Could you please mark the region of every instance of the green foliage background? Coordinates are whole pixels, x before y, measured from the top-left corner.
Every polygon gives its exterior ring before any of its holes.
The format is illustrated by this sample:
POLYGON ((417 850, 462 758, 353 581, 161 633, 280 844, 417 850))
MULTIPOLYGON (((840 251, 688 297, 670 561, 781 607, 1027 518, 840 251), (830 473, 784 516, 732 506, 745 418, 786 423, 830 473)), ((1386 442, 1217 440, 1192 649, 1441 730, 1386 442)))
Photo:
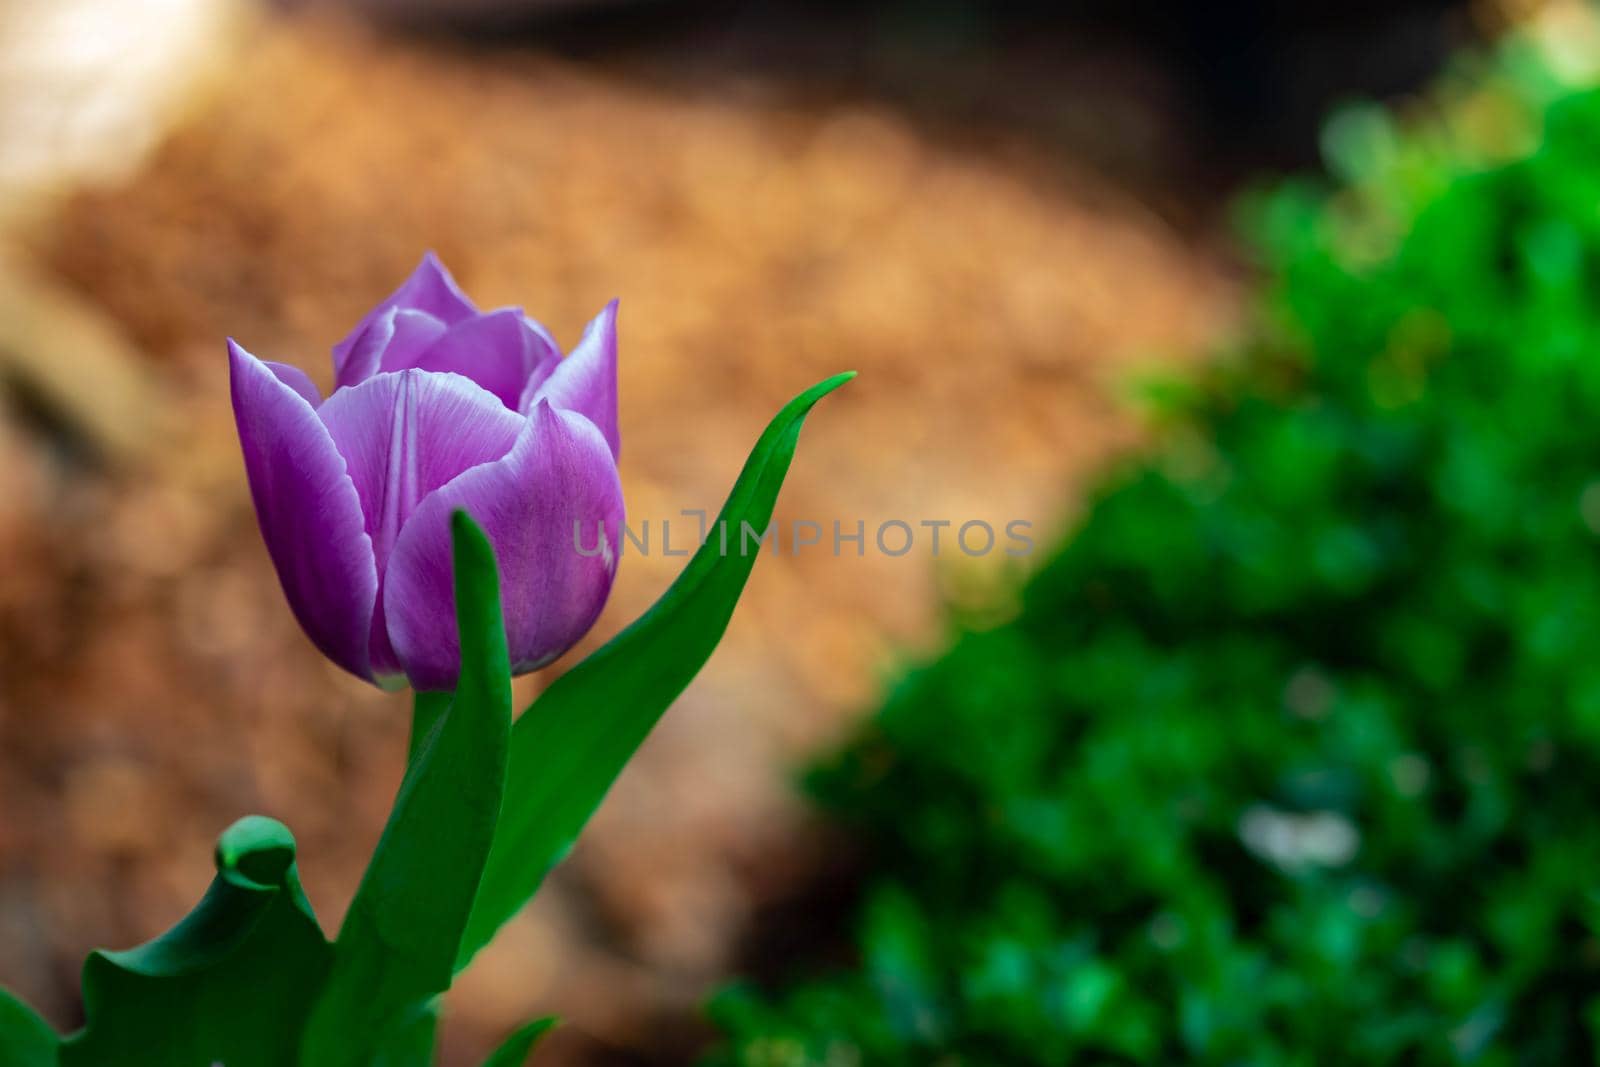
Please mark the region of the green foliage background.
POLYGON ((866 842, 872 864, 854 971, 807 977, 776 995, 735 988, 712 1005, 727 1042, 711 1063, 741 1067, 1125 1064, 1593 1064, 1600 1018, 1600 221, 1600 100, 1565 39, 1553 51, 1520 36, 1489 59, 1467 61, 1404 116, 1370 108, 1340 115, 1326 131, 1332 183, 1284 187, 1247 204, 1248 232, 1263 261, 1263 287, 1246 340, 1199 378, 1154 393, 1158 443, 1108 478, 1075 531, 1027 586, 1013 623, 960 632, 945 655, 903 677, 862 739, 812 774, 816 795, 866 842))

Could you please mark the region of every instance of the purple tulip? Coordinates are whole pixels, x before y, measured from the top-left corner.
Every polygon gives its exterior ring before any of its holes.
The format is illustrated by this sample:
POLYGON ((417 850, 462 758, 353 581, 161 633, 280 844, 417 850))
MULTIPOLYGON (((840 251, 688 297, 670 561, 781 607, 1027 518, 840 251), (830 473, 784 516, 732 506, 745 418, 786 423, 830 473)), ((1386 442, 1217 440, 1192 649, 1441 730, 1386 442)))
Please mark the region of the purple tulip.
POLYGON ((524 674, 553 660, 589 630, 609 594, 617 563, 613 549, 624 513, 617 461, 616 303, 606 306, 565 359, 547 331, 516 308, 479 312, 431 252, 408 279, 333 349, 336 388, 325 401, 301 369, 257 359, 230 340, 232 398, 249 482, 263 536, 292 610, 313 643, 340 667, 389 688, 406 680, 420 690, 452 689, 459 669, 448 516, 462 507, 483 527, 494 547, 501 574, 504 613, 513 671, 524 674), (584 531, 580 552, 575 523, 584 531))

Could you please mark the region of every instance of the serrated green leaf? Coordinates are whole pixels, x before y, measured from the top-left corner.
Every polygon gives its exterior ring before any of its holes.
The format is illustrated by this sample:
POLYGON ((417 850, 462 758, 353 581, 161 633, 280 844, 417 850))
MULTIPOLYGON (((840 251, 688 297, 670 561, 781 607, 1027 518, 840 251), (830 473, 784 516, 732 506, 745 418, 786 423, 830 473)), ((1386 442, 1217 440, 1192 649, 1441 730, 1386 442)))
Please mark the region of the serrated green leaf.
POLYGON ((459 970, 530 899, 550 869, 562 859, 620 771, 657 721, 708 659, 724 632, 761 547, 742 538, 743 523, 764 531, 795 450, 804 418, 816 402, 854 376, 853 372, 835 376, 801 393, 782 409, 757 441, 712 530, 729 530, 727 552, 714 531, 660 601, 619 635, 558 680, 518 719, 512 731, 507 795, 457 965, 459 970))
POLYGON ((4 989, 0 989, 0 1067, 45 1067, 56 1063, 60 1039, 53 1029, 29 1007, 4 989))
POLYGON ((337 939, 334 967, 308 1026, 302 1047, 303 1067, 366 1067, 388 1043, 393 1029, 407 1027, 419 1009, 451 985, 452 967, 494 830, 504 786, 511 707, 510 673, 494 553, 481 529, 462 511, 452 515, 456 596, 462 663, 455 697, 420 744, 402 782, 395 806, 337 939))
POLYGON ((528 1057, 540 1041, 557 1023, 556 1017, 547 1017, 530 1022, 512 1034, 484 1062, 483 1067, 523 1067, 528 1057))
POLYGON ((318 927, 298 880, 293 836, 281 824, 257 815, 235 822, 219 839, 216 857, 217 877, 199 906, 163 937, 131 951, 93 953, 84 966, 83 989, 87 1026, 61 1044, 62 1067, 170 1067, 177 1064, 278 1067, 294 1061, 298 1035, 329 968, 331 949, 318 927))

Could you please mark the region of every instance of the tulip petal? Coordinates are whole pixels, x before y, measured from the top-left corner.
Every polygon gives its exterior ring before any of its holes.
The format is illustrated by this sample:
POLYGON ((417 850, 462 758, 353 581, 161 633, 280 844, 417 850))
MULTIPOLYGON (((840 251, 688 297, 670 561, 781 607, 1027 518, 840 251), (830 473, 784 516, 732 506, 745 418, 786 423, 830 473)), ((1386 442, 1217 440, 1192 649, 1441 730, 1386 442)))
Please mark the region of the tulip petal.
POLYGON ((383 362, 386 370, 400 369, 407 365, 428 371, 451 372, 466 376, 500 398, 508 408, 514 408, 537 371, 546 377, 560 359, 559 351, 529 325, 529 321, 519 309, 505 308, 469 318, 452 326, 428 347, 415 354, 410 364, 403 364, 386 356, 383 362))
POLYGON ((371 661, 375 674, 393 674, 399 670, 383 624, 387 565, 399 534, 421 500, 463 472, 508 454, 526 422, 492 394, 461 375, 411 370, 381 373, 358 385, 335 392, 317 411, 340 454, 344 457, 362 509, 378 573, 377 596, 367 622, 371 630, 371 661))
POLYGON ((451 329, 444 321, 425 312, 409 309, 396 312, 394 335, 383 353, 380 365, 382 370, 399 370, 414 366, 419 356, 431 347, 451 329))
POLYGON ((294 615, 314 644, 329 658, 353 674, 370 679, 369 634, 377 593, 377 572, 358 494, 335 443, 306 397, 274 370, 230 340, 231 393, 247 475, 263 537, 294 615))
POLYGON ((381 371, 403 369, 413 365, 417 357, 441 337, 448 328, 443 321, 424 311, 390 308, 373 320, 356 340, 343 364, 336 371, 336 388, 344 388, 364 382, 381 371))
POLYGON ((296 366, 275 362, 265 361, 265 366, 271 370, 278 380, 293 390, 315 408, 323 402, 320 391, 305 372, 296 366))
POLYGON ((368 313, 344 339, 334 346, 333 355, 336 374, 341 384, 364 380, 364 376, 358 377, 346 374, 345 366, 358 342, 371 325, 391 309, 422 311, 449 325, 476 314, 476 309, 434 253, 429 250, 406 281, 368 313))
POLYGON ((620 456, 617 404, 618 393, 616 320, 618 303, 613 299, 588 326, 579 342, 542 383, 531 382, 519 405, 519 410, 530 411, 539 400, 548 399, 556 409, 575 411, 585 416, 601 430, 614 459, 620 456))
POLYGON ((335 390, 341 389, 366 380, 378 371, 382 356, 394 335, 397 309, 391 308, 364 320, 360 332, 351 338, 348 348, 341 358, 336 349, 335 364, 335 390))
POLYGON ((423 500, 401 532, 389 562, 384 609, 390 638, 412 684, 419 689, 450 689, 458 673, 459 645, 453 608, 449 514, 462 507, 482 526, 494 547, 502 578, 504 616, 514 673, 524 673, 554 660, 589 629, 606 601, 618 561, 614 550, 624 515, 619 475, 605 439, 588 418, 538 402, 511 451, 503 459, 472 469, 423 500))
POLYGON ((549 351, 559 358, 561 350, 550 331, 541 323, 537 320, 524 314, 524 321, 527 328, 537 335, 549 351))

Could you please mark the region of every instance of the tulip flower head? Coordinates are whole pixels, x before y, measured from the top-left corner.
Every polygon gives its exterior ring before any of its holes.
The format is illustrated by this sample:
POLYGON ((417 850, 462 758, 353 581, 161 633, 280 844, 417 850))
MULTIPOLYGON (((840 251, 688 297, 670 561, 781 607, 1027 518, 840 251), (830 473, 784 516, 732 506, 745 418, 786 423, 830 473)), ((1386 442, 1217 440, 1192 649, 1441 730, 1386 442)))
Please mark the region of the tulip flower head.
POLYGON ((301 369, 258 359, 230 340, 232 398, 246 469, 262 534, 292 610, 312 642, 338 666, 387 688, 407 680, 420 691, 453 688, 459 668, 449 518, 454 509, 465 509, 489 536, 501 574, 504 619, 513 671, 522 674, 554 660, 589 630, 609 594, 617 563, 614 547, 624 514, 617 459, 616 302, 602 310, 565 358, 546 329, 514 307, 479 312, 431 252, 396 291, 371 311, 333 350, 335 389, 326 399, 301 369), (585 551, 577 547, 575 527, 585 531, 585 551), (593 551, 596 528, 605 533, 593 551))

